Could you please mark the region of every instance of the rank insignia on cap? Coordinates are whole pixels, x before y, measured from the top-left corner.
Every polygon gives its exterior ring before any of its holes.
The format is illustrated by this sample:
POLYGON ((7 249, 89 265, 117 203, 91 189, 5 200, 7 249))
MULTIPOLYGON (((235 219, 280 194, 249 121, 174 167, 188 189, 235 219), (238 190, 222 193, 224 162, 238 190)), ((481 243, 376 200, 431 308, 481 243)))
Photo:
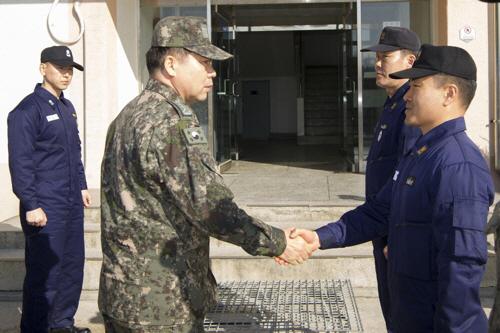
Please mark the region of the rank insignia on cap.
POLYGON ((418 150, 417 153, 419 155, 420 155, 427 150, 427 146, 424 146, 418 150))
POLYGON ((384 40, 385 36, 386 36, 386 32, 384 31, 383 31, 380 37, 380 40, 384 40))
POLYGON ((422 51, 420 50, 419 49, 416 59, 417 61, 420 57, 422 51))
POLYGON ((396 101, 391 107, 391 109, 394 109, 397 105, 396 101))
POLYGON ((199 144, 208 144, 208 142, 203 131, 201 127, 197 127, 193 128, 189 128, 183 129, 184 134, 186 138, 186 139, 190 145, 199 144))
POLYGON ((416 180, 416 178, 412 176, 408 176, 408 178, 406 180, 406 185, 407 185, 411 187, 413 187, 416 180))

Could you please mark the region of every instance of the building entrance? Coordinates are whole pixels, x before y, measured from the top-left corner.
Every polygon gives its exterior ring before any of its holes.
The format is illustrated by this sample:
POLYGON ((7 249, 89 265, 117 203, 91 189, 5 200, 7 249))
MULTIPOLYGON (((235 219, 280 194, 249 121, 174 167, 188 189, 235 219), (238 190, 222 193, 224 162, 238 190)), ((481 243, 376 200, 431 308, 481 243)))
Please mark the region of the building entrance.
POLYGON ((430 0, 373 2, 359 0, 350 2, 300 1, 285 4, 270 2, 265 5, 231 1, 207 0, 206 6, 200 6, 200 1, 185 0, 183 4, 191 7, 175 7, 176 1, 156 0, 156 7, 141 8, 141 19, 148 16, 142 13, 150 13, 149 20, 153 21, 168 15, 194 15, 208 17, 213 43, 235 55, 232 60, 213 63, 217 73, 212 93, 207 102, 193 105, 213 145, 214 155, 223 169, 230 167, 231 161, 245 156, 244 139, 277 140, 293 140, 299 145, 329 145, 325 154, 340 155, 349 162, 353 171, 364 172, 364 161, 386 96, 385 91, 375 86, 374 54, 366 53, 360 54, 358 50, 364 46, 376 44, 384 25, 406 26, 418 33, 422 42, 428 42, 430 37, 429 20, 430 0), (257 82, 259 87, 251 88, 257 82))

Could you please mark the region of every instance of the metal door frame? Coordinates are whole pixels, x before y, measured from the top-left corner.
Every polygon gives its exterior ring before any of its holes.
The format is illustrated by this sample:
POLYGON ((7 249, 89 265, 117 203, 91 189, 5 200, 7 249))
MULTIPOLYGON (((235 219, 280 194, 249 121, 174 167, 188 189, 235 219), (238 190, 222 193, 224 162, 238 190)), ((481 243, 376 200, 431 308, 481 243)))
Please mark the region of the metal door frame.
MULTIPOLYGON (((357 83, 358 95, 358 169, 360 172, 364 171, 363 154, 364 149, 363 144, 363 119, 362 76, 362 59, 360 51, 361 45, 361 0, 332 0, 328 1, 322 0, 289 0, 285 1, 279 0, 269 0, 265 1, 259 0, 241 0, 236 4, 241 5, 284 4, 293 4, 330 3, 356 3, 357 15, 356 21, 357 37, 357 61, 358 81, 357 83)), ((211 41, 212 35, 211 33, 212 29, 212 5, 235 5, 234 0, 148 0, 140 0, 140 7, 184 7, 195 6, 199 7, 206 6, 208 35, 211 41)), ((213 90, 208 95, 208 140, 212 143, 210 146, 212 155, 215 150, 214 129, 214 119, 213 90)), ((364 0, 364 2, 381 1, 379 0, 364 0)), ((400 0, 384 0, 387 1, 402 1, 400 0)))

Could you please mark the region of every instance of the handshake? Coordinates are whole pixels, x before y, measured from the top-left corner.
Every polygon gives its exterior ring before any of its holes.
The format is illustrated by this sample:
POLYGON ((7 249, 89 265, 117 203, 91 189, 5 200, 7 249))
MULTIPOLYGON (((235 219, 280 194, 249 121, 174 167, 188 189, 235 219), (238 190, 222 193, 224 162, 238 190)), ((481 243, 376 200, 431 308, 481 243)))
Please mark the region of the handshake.
POLYGON ((283 229, 285 233, 287 241, 287 245, 285 251, 278 257, 274 258, 277 263, 281 265, 286 265, 290 264, 295 266, 302 263, 309 258, 309 256, 321 246, 319 238, 316 232, 311 230, 288 227, 283 229))

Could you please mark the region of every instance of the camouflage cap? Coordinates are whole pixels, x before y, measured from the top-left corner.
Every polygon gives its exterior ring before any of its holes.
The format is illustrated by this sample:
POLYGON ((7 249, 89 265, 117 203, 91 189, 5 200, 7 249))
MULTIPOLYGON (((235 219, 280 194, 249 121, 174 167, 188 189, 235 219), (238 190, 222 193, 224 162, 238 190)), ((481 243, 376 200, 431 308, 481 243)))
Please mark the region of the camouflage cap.
POLYGON ((163 19, 158 22, 154 29, 151 47, 181 47, 209 59, 222 60, 231 59, 232 55, 211 44, 208 34, 208 30, 205 18, 200 17, 188 16, 182 17, 170 16, 163 19))

